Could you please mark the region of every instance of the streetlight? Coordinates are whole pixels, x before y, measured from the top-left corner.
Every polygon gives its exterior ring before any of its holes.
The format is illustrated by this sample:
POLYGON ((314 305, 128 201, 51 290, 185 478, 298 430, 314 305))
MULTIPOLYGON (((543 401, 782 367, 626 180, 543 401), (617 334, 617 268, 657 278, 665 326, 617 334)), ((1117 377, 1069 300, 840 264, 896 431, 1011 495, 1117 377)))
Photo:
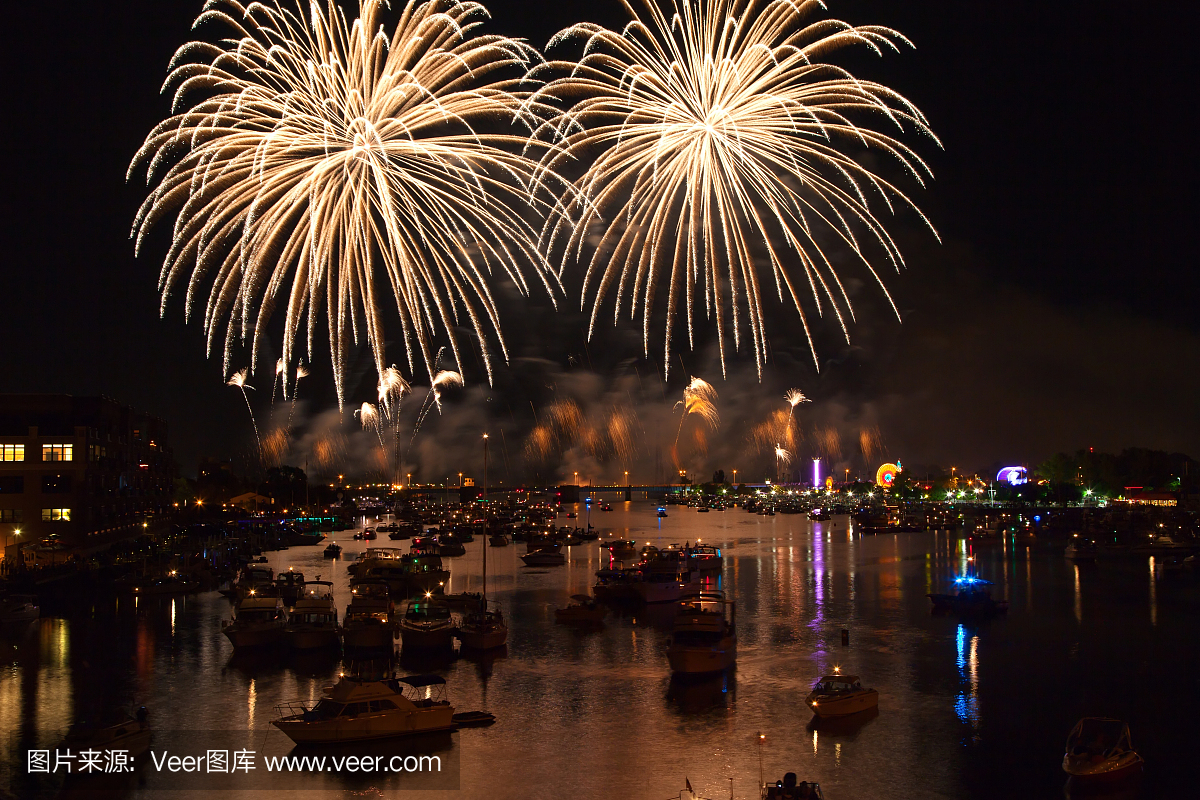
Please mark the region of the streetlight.
POLYGON ((406 488, 412 489, 411 488, 411 473, 407 473, 406 488))
POLYGON ((629 471, 625 469, 624 474, 627 487, 628 485, 629 487, 629 471))
POLYGON ((463 484, 463 473, 459 471, 458 475, 459 479, 459 483, 460 489, 462 488, 463 484))
POLYGON ((733 469, 733 483, 735 487, 737 484, 737 474, 738 470, 737 469, 733 469))

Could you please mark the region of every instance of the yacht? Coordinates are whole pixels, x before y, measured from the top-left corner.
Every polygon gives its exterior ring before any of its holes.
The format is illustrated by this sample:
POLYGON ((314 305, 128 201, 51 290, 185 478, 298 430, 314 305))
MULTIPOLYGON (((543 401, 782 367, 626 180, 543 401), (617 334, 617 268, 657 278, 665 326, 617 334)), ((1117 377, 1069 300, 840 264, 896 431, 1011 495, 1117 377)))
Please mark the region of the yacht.
POLYGON ((844 716, 876 708, 878 704, 878 692, 874 689, 864 688, 857 676, 836 675, 822 677, 805 699, 806 703, 817 717, 831 717, 844 716))
POLYGON ((340 644, 340 632, 338 624, 338 615, 332 593, 332 583, 328 581, 308 581, 303 586, 303 594, 298 599, 285 627, 286 636, 291 647, 295 649, 337 648, 340 644))
POLYGON ((736 604, 726 601, 723 592, 709 591, 685 598, 674 620, 671 638, 667 651, 668 661, 673 672, 685 674, 702 674, 722 671, 735 664, 737 642, 735 622, 736 604))
POLYGON ((510 542, 508 536, 502 533, 498 533, 490 536, 489 541, 490 546, 495 547, 501 547, 508 546, 510 542))
POLYGON ((278 573, 275 578, 275 584, 278 595, 286 607, 294 606, 304 592, 305 580, 303 573, 297 572, 290 567, 288 570, 278 573))
POLYGON ((455 628, 449 607, 444 603, 434 600, 430 597, 410 602, 404 616, 399 623, 400 634, 404 650, 421 650, 450 649, 455 628))
POLYGON ((223 622, 222 631, 231 642, 235 650, 280 645, 283 641, 286 616, 281 599, 276 596, 258 596, 255 589, 249 589, 250 594, 240 601, 236 608, 234 618, 223 622))
POLYGON ((63 743, 63 748, 67 750, 127 750, 130 756, 142 755, 149 750, 152 734, 151 728, 148 724, 148 711, 143 705, 135 715, 130 715, 125 709, 93 721, 82 720, 70 726, 63 743))
POLYGON ((397 634, 394 618, 394 607, 389 594, 387 582, 379 580, 357 580, 351 583, 351 600, 347 608, 342 627, 342 639, 346 648, 390 648, 397 634))
POLYGON ((454 729, 454 709, 447 699, 444 679, 434 675, 420 675, 398 678, 359 675, 354 677, 343 676, 337 684, 326 690, 326 696, 313 705, 301 702, 284 703, 275 708, 280 717, 271 723, 298 744, 331 743, 379 739, 454 729))
MULTIPOLYGON (((1089 539, 1081 538, 1074 538, 1064 550, 1064 556, 1068 559, 1076 561, 1090 561, 1095 560, 1098 550, 1096 543, 1089 539)), ((1078 537, 1077 533, 1074 537, 1078 537)))
POLYGON ((1087 785, 1120 781, 1135 776, 1143 770, 1144 761, 1132 748, 1128 725, 1122 721, 1108 718, 1084 718, 1077 723, 1067 740, 1062 767, 1073 782, 1087 785))
POLYGON ((0 623, 22 623, 39 619, 40 611, 36 601, 36 596, 27 594, 9 594, 0 599, 0 623))
POLYGON ((824 800, 824 796, 817 782, 798 781, 795 773, 788 772, 783 779, 762 787, 761 800, 824 800))
POLYGON ((654 572, 647 573, 643 572, 641 581, 635 582, 633 586, 634 590, 643 602, 649 604, 677 602, 687 594, 697 592, 701 586, 694 580, 692 571, 684 570, 676 573, 654 572))
POLYGON ((562 565, 566 563, 566 558, 564 554, 560 552, 560 547, 557 545, 549 545, 520 557, 527 566, 543 566, 562 565))
POLYGON ((592 596, 576 594, 571 596, 572 603, 564 608, 555 609, 556 622, 566 624, 593 624, 602 622, 607 613, 607 608, 597 603, 592 596))
POLYGON ((467 611, 458 627, 457 636, 463 647, 479 650, 486 650, 503 646, 507 641, 508 628, 501 611, 498 606, 488 609, 486 601, 481 600, 479 605, 467 611))
POLYGON ((687 552, 691 565, 702 574, 720 574, 723 566, 723 558, 721 550, 717 547, 709 545, 702 545, 698 543, 687 548, 687 552))
POLYGON ((637 554, 636 546, 636 542, 629 540, 619 540, 606 545, 613 560, 622 561, 634 558, 637 554))
POLYGON ((926 595, 932 602, 933 612, 955 612, 963 616, 986 616, 1008 612, 1009 602, 1003 599, 997 600, 992 598, 990 590, 991 582, 968 574, 955 579, 956 594, 945 594, 931 593, 926 595))
POLYGON ((1175 553, 1186 554, 1194 548, 1187 544, 1176 541, 1169 536, 1161 535, 1144 544, 1132 546, 1130 552, 1134 554, 1156 554, 1175 553))

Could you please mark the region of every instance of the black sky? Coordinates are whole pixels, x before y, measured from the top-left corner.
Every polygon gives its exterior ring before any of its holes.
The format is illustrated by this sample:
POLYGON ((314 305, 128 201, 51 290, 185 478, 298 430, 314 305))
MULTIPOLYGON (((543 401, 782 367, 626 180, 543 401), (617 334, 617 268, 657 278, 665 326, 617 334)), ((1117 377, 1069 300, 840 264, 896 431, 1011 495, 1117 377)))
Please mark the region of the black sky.
MULTIPOLYGON (((937 226, 945 244, 904 232, 910 269, 889 281, 904 312, 904 325, 870 313, 851 331, 854 348, 831 344, 820 376, 783 358, 766 381, 771 390, 801 381, 819 403, 879 420, 890 445, 915 461, 1034 461, 1059 448, 1146 446, 1200 452, 1200 318, 1196 252, 1196 51, 1187 37, 1196 29, 1196 4, 1164 0, 1138 3, 829 0, 830 13, 850 22, 891 25, 913 40, 917 50, 854 63, 858 72, 896 87, 925 112, 946 149, 923 148, 937 179, 915 198, 937 226)), ((127 232, 145 185, 125 182, 125 168, 148 130, 170 110, 158 91, 173 49, 188 39, 200 0, 133 0, 105 3, 16 3, 5 18, 3 245, 0 390, 105 393, 167 418, 186 474, 200 453, 232 454, 245 446, 242 398, 222 384, 220 361, 205 361, 200 328, 184 326, 178 303, 160 320, 155 286, 162 245, 135 260, 127 232)), ((579 18, 616 26, 623 17, 617 1, 539 3, 496 0, 489 4, 496 29, 542 46, 553 32, 579 18)), ((783 314, 773 321, 773 346, 785 353, 794 321, 783 314)), ((581 336, 540 353, 555 362, 583 348, 581 336)), ((527 342, 518 355, 540 355, 527 342)))

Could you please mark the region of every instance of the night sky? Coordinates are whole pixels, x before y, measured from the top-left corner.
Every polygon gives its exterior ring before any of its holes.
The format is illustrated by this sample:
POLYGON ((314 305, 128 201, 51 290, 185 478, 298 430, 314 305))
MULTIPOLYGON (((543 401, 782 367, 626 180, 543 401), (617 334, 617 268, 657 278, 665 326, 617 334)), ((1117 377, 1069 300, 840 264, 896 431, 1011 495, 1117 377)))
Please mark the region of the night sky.
MULTIPOLYGON (((887 280, 904 316, 902 324, 866 296, 848 347, 829 331, 820 337, 821 373, 804 363, 798 321, 777 304, 767 310, 773 357, 761 389, 754 380, 752 357, 739 355, 728 382, 721 382, 708 344, 680 355, 688 371, 710 378, 733 409, 723 417, 728 449, 714 448, 713 465, 729 468, 758 407, 740 396, 778 398, 788 386, 801 386, 815 401, 804 409, 816 425, 879 425, 889 457, 979 469, 996 462, 1035 463, 1056 450, 1142 446, 1200 454, 1200 286, 1193 243, 1196 213, 1196 49, 1185 39, 1197 26, 1195 4, 1161 0, 1140 3, 829 0, 830 14, 853 23, 888 25, 909 36, 918 49, 878 59, 850 58, 856 73, 891 85, 922 108, 946 149, 917 145, 936 175, 927 191, 905 186, 937 227, 943 244, 915 228, 897 230, 909 269, 887 280)), ((185 326, 179 301, 160 319, 156 279, 167 239, 159 237, 135 260, 128 230, 145 190, 143 177, 125 184, 126 167, 149 129, 170 111, 159 91, 171 53, 189 38, 200 0, 126 0, 116 3, 68 3, 21 3, 6 13, 4 226, 0 392, 104 393, 167 419, 184 474, 194 474, 197 456, 244 453, 251 435, 241 396, 223 383, 220 360, 206 361, 200 326, 185 326)), ((537 298, 504 306, 516 363, 491 391, 479 386, 447 405, 446 418, 476 401, 494 404, 480 413, 510 420, 510 436, 528 426, 528 401, 544 402, 556 379, 543 380, 540 396, 521 389, 531 368, 562 377, 589 364, 602 374, 653 374, 662 364, 637 361, 640 323, 585 344, 579 312, 550 318, 537 298)), ((552 33, 579 18, 617 26, 623 15, 616 1, 536 3, 494 0, 493 29, 543 45, 552 33)), ((319 352, 306 411, 314 414, 334 406, 327 356, 319 352)), ((351 382, 351 401, 374 400, 373 376, 361 368, 351 382)), ((471 385, 483 383, 483 373, 470 363, 462 365, 471 385)), ((685 376, 676 370, 663 398, 678 394, 685 376)))

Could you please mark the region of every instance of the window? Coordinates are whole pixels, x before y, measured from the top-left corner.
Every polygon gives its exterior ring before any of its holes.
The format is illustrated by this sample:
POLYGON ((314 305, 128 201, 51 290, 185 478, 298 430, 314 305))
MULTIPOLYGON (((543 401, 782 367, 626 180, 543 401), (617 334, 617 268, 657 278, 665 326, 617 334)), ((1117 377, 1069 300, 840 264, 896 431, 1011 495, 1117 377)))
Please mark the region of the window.
POLYGON ((62 461, 68 462, 73 460, 73 444, 42 444, 42 460, 48 462, 62 461))
POLYGON ((0 494, 16 494, 23 493, 24 489, 24 476, 13 476, 0 476, 0 494))
POLYGON ((70 493, 72 488, 71 476, 68 474, 44 474, 42 477, 42 494, 61 494, 70 493))
POLYGON ((22 462, 26 459, 24 452, 25 448, 25 444, 0 444, 0 461, 7 462, 22 462))
POLYGON ((0 523, 18 523, 22 522, 22 509, 0 509, 0 523))
POLYGON ((89 461, 96 462, 98 461, 106 456, 106 448, 100 445, 93 444, 88 446, 89 454, 89 461))
POLYGON ((71 519, 71 509, 67 508, 42 508, 42 522, 69 522, 71 519))

